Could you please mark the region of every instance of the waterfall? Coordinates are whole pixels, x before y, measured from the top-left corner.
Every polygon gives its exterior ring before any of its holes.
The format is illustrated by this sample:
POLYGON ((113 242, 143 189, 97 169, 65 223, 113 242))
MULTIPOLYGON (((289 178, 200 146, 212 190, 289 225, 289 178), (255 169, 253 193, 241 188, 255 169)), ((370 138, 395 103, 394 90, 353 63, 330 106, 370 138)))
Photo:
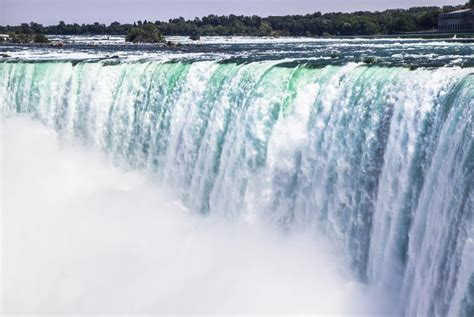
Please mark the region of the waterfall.
POLYGON ((335 247, 345 251, 358 277, 370 285, 391 291, 400 312, 409 315, 449 315, 472 316, 474 309, 474 129, 474 74, 472 68, 416 68, 367 66, 354 63, 338 66, 319 67, 302 63, 283 63, 279 60, 242 63, 227 61, 175 61, 139 62, 0 62, 0 108, 4 117, 25 113, 64 135, 72 136, 105 151, 117 163, 132 169, 144 169, 156 174, 163 183, 177 190, 188 207, 202 213, 217 213, 227 217, 275 223, 284 230, 319 230, 332 239, 335 247))

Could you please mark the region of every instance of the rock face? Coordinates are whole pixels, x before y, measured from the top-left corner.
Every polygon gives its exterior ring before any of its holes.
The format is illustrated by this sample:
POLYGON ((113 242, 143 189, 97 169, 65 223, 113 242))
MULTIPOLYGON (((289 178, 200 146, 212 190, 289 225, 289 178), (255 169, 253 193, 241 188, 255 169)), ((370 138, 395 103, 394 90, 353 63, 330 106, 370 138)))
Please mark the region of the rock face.
POLYGON ((64 43, 61 41, 54 41, 51 45, 52 47, 56 47, 60 48, 64 47, 64 43))
POLYGON ((166 44, 166 46, 171 48, 175 48, 179 46, 182 46, 180 45, 182 44, 171 41, 167 41, 166 44))

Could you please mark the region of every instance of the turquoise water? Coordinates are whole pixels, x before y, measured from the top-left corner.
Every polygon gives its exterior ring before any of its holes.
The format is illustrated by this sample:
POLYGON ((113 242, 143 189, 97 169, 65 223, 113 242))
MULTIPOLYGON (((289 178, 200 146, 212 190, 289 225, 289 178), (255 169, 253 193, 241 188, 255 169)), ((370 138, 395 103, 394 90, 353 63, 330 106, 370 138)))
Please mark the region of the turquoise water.
POLYGON ((130 60, 111 63, 107 60, 55 61, 11 60, 0 64, 0 107, 4 117, 25 113, 66 136, 72 136, 107 152, 117 163, 127 168, 151 171, 163 183, 179 192, 185 205, 202 214, 220 214, 227 218, 261 219, 289 231, 316 230, 329 236, 351 261, 354 272, 367 284, 389 290, 400 313, 407 315, 449 315, 470 316, 474 310, 474 192, 473 188, 474 168, 473 116, 474 112, 474 69, 469 67, 410 67, 371 65, 349 61, 340 65, 315 65, 302 61, 290 62, 280 59, 248 60, 243 62, 232 59, 196 60, 130 60))

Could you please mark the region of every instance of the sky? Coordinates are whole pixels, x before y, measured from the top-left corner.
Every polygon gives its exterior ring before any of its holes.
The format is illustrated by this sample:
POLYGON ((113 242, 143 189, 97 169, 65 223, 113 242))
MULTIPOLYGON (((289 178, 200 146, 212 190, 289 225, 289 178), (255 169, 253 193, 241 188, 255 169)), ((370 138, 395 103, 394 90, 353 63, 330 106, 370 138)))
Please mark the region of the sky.
POLYGON ((195 0, 0 0, 0 25, 15 25, 20 23, 32 21, 46 25, 57 24, 61 19, 67 23, 90 23, 94 22, 109 23, 116 21, 124 23, 140 20, 165 20, 181 16, 187 18, 201 17, 210 14, 216 14, 257 15, 261 16, 293 14, 304 14, 318 11, 327 12, 341 11, 345 12, 367 10, 383 10, 389 8, 406 8, 416 6, 437 6, 463 4, 468 0, 330 0, 195 0))

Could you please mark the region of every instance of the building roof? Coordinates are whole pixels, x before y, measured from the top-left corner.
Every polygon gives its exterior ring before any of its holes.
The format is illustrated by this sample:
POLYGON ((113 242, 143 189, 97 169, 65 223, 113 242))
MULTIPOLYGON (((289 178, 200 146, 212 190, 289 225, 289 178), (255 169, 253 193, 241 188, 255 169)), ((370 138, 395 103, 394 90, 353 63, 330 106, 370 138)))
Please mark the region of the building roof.
POLYGON ((472 11, 474 12, 474 9, 472 8, 467 8, 469 9, 464 9, 450 12, 446 13, 443 14, 451 14, 462 13, 472 11))

